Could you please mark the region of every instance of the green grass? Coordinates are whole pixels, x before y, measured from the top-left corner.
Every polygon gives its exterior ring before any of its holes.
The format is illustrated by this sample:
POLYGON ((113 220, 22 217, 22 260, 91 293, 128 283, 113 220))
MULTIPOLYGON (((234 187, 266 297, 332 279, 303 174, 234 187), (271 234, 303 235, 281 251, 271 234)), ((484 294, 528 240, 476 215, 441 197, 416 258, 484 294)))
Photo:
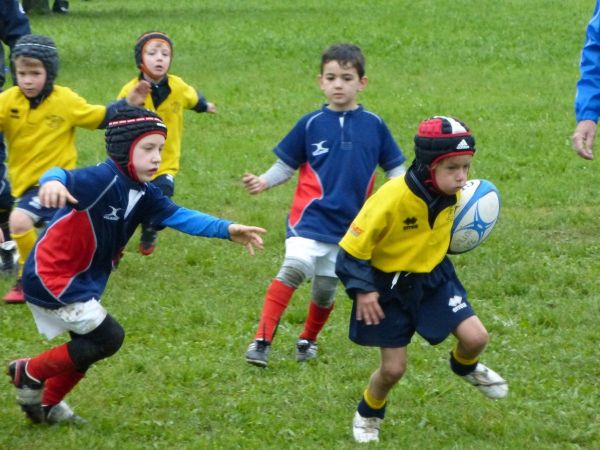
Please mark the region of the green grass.
MULTIPOLYGON (((248 366, 242 358, 256 326, 265 288, 278 269, 283 253, 284 223, 294 186, 293 181, 254 198, 245 194, 239 178, 247 170, 261 173, 275 160, 271 150, 301 115, 318 107, 324 100, 316 84, 320 52, 331 43, 350 40, 364 48, 370 82, 360 101, 384 118, 407 155, 412 158, 412 138, 418 121, 433 114, 457 115, 472 127, 479 146, 471 177, 491 179, 501 190, 502 216, 490 239, 477 251, 452 258, 478 313, 490 331, 492 342, 482 358, 509 380, 511 391, 507 400, 492 403, 450 373, 446 365, 450 341, 433 348, 417 337, 409 348, 409 371, 392 393, 379 449, 600 449, 600 368, 598 318, 600 312, 599 163, 580 160, 568 146, 574 122, 572 105, 585 26, 594 7, 591 0, 470 1, 466 0, 371 1, 353 2, 224 0, 155 2, 139 0, 72 1, 69 16, 32 16, 32 30, 55 37, 62 58, 58 83, 69 86, 92 102, 107 103, 134 74, 133 44, 138 34, 156 27, 170 34, 175 44, 172 71, 200 89, 219 109, 219 115, 186 115, 182 169, 177 179, 176 200, 185 206, 268 228, 265 251, 252 258, 240 247, 221 241, 191 238, 169 230, 161 233, 158 251, 147 259, 136 254, 134 238, 118 271, 111 278, 103 303, 127 330, 126 343, 117 355, 99 363, 70 395, 68 402, 92 423, 84 429, 28 426, 14 402, 14 391, 7 382, 0 391, 0 449, 199 449, 262 448, 317 449, 373 448, 353 444, 349 422, 371 371, 378 365, 378 352, 353 345, 346 336, 350 304, 340 289, 337 306, 320 340, 319 360, 301 366, 293 361, 295 341, 305 316, 310 286, 300 288, 282 321, 267 371, 248 366)), ((0 305, 0 360, 39 353, 50 346, 37 333, 26 307, 0 305)), ((104 159, 103 132, 77 131, 81 165, 104 159)), ((0 288, 7 289, 12 280, 1 279, 0 288)))

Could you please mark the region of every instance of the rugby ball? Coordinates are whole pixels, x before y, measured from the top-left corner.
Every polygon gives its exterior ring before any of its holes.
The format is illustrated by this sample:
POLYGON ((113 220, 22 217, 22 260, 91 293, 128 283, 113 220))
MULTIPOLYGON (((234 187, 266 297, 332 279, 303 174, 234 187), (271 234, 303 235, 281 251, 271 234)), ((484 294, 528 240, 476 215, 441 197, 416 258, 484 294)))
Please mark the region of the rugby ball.
POLYGON ((456 206, 455 216, 451 232, 451 239, 449 253, 454 254, 465 253, 479 246, 489 235, 498 220, 500 209, 500 198, 499 191, 491 182, 481 179, 474 179, 468 181, 461 190, 460 197, 456 206))

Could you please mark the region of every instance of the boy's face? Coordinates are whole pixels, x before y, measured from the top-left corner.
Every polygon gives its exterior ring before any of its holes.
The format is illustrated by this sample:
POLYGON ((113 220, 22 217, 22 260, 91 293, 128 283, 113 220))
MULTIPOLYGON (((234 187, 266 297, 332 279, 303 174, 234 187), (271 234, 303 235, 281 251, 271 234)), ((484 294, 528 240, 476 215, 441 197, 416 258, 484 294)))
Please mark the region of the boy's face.
POLYGON ((137 142, 132 152, 131 161, 137 177, 140 182, 146 182, 151 180, 158 170, 161 160, 161 153, 165 142, 165 138, 162 134, 154 133, 146 136, 137 142))
POLYGON ((42 91, 46 83, 47 73, 45 68, 42 62, 36 59, 27 57, 19 57, 15 59, 15 71, 17 80, 17 84, 25 96, 31 99, 37 97, 42 91))
POLYGON ((329 103, 328 108, 335 111, 345 111, 357 108, 357 94, 364 89, 367 84, 367 77, 360 78, 356 69, 351 66, 342 66, 336 61, 330 61, 323 65, 322 72, 319 77, 319 81, 321 89, 327 98, 329 103))
POLYGON ((473 156, 471 155, 457 155, 442 159, 442 160, 433 167, 433 172, 438 189, 443 193, 447 195, 452 195, 457 193, 466 183, 473 156))
POLYGON ((147 71, 147 75, 151 77, 153 81, 159 81, 167 74, 171 61, 171 50, 169 46, 165 41, 158 39, 152 39, 144 45, 142 56, 142 61, 147 71))

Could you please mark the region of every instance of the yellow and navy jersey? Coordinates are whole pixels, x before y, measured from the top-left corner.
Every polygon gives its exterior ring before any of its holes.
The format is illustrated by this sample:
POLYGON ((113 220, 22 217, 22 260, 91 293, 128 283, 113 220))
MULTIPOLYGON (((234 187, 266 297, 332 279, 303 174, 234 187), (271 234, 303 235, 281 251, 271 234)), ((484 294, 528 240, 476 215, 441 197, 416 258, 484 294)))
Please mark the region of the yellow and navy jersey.
POLYGON ((55 85, 51 93, 36 108, 32 109, 29 100, 17 86, 8 89, 0 94, 0 132, 4 133, 8 148, 8 171, 14 197, 18 198, 28 189, 38 184, 42 174, 52 167, 71 169, 75 168, 77 157, 75 143, 75 127, 95 129, 100 126, 106 116, 106 107, 102 105, 92 105, 69 88, 55 85))
POLYGON ((341 247, 354 258, 370 261, 371 266, 383 272, 398 272, 429 273, 442 261, 448 250, 457 196, 433 196, 414 178, 414 174, 410 169, 405 176, 393 179, 385 183, 374 195, 369 198, 354 220, 340 243, 341 247))
MULTIPOLYGON (((162 119, 167 126, 167 138, 162 153, 162 162, 154 178, 165 174, 176 175, 180 167, 181 146, 183 129, 183 110, 195 108, 199 103, 201 98, 197 91, 191 86, 186 83, 179 77, 168 74, 167 79, 168 85, 170 92, 156 108, 151 95, 147 96, 144 103, 144 107, 157 113, 162 119)), ((125 98, 137 84, 139 81, 139 76, 128 82, 120 91, 118 98, 125 98)))

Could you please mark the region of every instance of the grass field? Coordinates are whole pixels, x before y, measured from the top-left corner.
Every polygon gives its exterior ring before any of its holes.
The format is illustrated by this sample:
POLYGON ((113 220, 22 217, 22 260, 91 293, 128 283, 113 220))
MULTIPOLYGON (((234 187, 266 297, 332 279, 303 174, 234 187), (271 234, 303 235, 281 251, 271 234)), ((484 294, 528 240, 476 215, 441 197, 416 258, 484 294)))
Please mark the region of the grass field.
MULTIPOLYGON (((246 365, 242 356, 254 332, 266 286, 279 268, 283 252, 284 222, 295 183, 291 182, 254 198, 245 194, 239 177, 248 170, 260 173, 275 160, 271 150, 301 115, 319 107, 324 100, 316 84, 320 52, 331 43, 349 40, 364 48, 370 82, 360 101, 383 117, 410 160, 416 123, 433 114, 456 115, 471 125, 479 146, 471 177, 493 180, 503 194, 501 220, 488 241, 477 251, 452 258, 474 306, 492 336, 483 360, 509 380, 511 392, 505 401, 491 402, 449 372, 446 361, 451 341, 432 348, 418 337, 409 348, 409 370, 391 395, 379 446, 384 449, 600 449, 600 284, 599 163, 582 161, 570 148, 569 139, 574 126, 573 101, 584 31, 594 6, 593 0, 453 0, 367 0, 360 2, 222 0, 153 2, 145 0, 72 0, 68 16, 32 16, 33 32, 54 36, 62 56, 58 84, 67 85, 92 102, 108 103, 135 74, 133 45, 138 34, 156 27, 170 34, 175 44, 172 72, 197 87, 219 107, 219 115, 186 114, 183 159, 175 199, 184 206, 268 228, 265 251, 252 258, 240 247, 222 241, 192 238, 166 229, 153 256, 143 257, 136 253, 137 239, 133 240, 105 295, 104 304, 129 333, 119 354, 97 364, 67 400, 91 424, 85 428, 29 426, 14 401, 14 390, 7 382, 0 391, 0 449, 359 449, 352 439, 349 423, 369 375, 378 363, 378 351, 354 346, 346 337, 350 304, 340 288, 337 307, 320 339, 320 356, 313 364, 297 365, 293 348, 308 306, 309 285, 301 287, 281 322, 268 370, 246 365)), ((37 353, 51 345, 37 334, 27 307, 0 305, 0 362, 37 353)), ((103 132, 77 131, 81 166, 104 159, 103 132)), ((13 280, 1 279, 0 290, 8 289, 13 280)))

